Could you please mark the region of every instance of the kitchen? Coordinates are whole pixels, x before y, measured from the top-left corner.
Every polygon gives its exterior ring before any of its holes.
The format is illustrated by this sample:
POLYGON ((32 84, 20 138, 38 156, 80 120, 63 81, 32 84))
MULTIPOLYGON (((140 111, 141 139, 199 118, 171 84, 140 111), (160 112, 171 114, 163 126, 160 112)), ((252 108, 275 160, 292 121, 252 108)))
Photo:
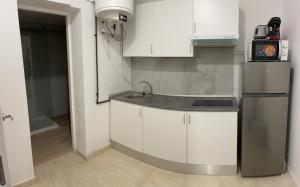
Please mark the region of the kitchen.
MULTIPOLYGON (((121 160, 136 164, 130 172, 143 172, 139 169, 145 162, 150 169, 162 174, 162 182, 169 177, 180 183, 185 177, 194 179, 195 185, 229 185, 230 178, 242 186, 270 185, 291 186, 294 181, 297 185, 299 163, 297 157, 297 128, 296 124, 297 88, 297 44, 293 42, 298 39, 291 21, 296 18, 289 11, 290 7, 282 2, 253 2, 229 0, 225 2, 200 0, 194 1, 136 1, 130 17, 123 16, 116 18, 128 22, 121 25, 102 20, 116 19, 113 14, 103 16, 100 10, 96 26, 94 17, 97 10, 97 2, 81 1, 42 1, 38 3, 27 0, 21 0, 10 4, 5 13, 15 18, 3 21, 8 25, 3 31, 15 41, 9 50, 21 53, 13 47, 19 44, 15 11, 19 9, 65 15, 68 21, 68 50, 71 87, 70 95, 71 103, 72 138, 74 151, 86 159, 87 165, 91 162, 95 164, 102 159, 118 163, 123 167, 120 172, 126 172, 130 166, 119 163, 121 160), (281 40, 289 40, 290 59, 276 57, 279 64, 292 64, 295 74, 293 87, 290 91, 293 95, 289 132, 270 142, 281 146, 280 151, 268 153, 285 157, 285 144, 282 137, 288 137, 287 144, 288 150, 287 159, 288 171, 285 172, 285 158, 273 161, 275 166, 280 161, 279 167, 268 171, 264 170, 269 164, 267 159, 272 157, 261 157, 261 163, 252 164, 252 169, 258 169, 260 178, 241 178, 243 171, 238 160, 242 152, 237 148, 243 141, 238 138, 238 114, 243 114, 245 104, 240 100, 249 92, 242 87, 248 84, 242 72, 250 70, 250 79, 255 74, 258 81, 264 79, 268 88, 275 84, 286 87, 282 93, 289 93, 289 71, 281 73, 285 67, 272 71, 278 77, 260 75, 257 69, 243 66, 247 61, 259 61, 253 56, 248 60, 248 45, 253 39, 256 26, 267 24, 272 17, 280 17, 282 21, 281 32, 281 40), (226 39, 218 38, 228 28, 232 29, 226 39), (210 175, 225 176, 231 175, 228 180, 210 175), (284 174, 278 177, 265 177, 265 176, 284 174), (206 24, 206 30, 198 25, 206 24), (97 28, 97 44, 94 34, 97 28), (151 164, 163 170, 152 168, 151 164), (276 79, 278 84, 272 83, 276 79)), ((14 57, 6 55, 3 60, 3 67, 16 68, 20 74, 8 74, 1 70, 1 74, 5 80, 12 79, 14 83, 8 80, 1 95, 1 112, 13 116, 14 120, 7 119, 4 123, 4 130, 7 153, 8 166, 13 185, 36 182, 41 185, 44 181, 40 179, 41 168, 32 168, 30 141, 28 134, 28 121, 26 117, 26 96, 22 79, 20 59, 8 60, 14 57), (18 101, 12 101, 8 96, 13 92, 8 84, 13 84, 15 89, 19 90, 18 101), (17 140, 12 138, 16 130, 20 134, 17 140), (24 168, 16 169, 17 163, 24 164, 24 168), (16 61, 14 67, 4 61, 16 61), (23 159, 16 158, 15 153, 24 155, 23 159), (18 141, 24 142, 21 150, 18 141), (16 112, 15 105, 21 106, 16 112), (23 124, 18 126, 13 123, 23 124)), ((96 181, 90 180, 90 185, 118 185, 117 174, 111 171, 106 176, 101 169, 97 168, 98 172, 92 173, 96 181), (116 183, 109 183, 104 176, 116 179, 116 183)), ((277 113, 277 105, 271 105, 272 113, 266 115, 288 114, 286 107, 282 107, 282 112, 277 113)), ((258 139, 265 142, 267 137, 261 137, 267 131, 259 131, 258 139)), ((258 112, 268 112, 264 107, 259 107, 257 112, 250 111, 258 116, 258 112)), ((157 181, 149 179, 153 186, 164 186, 157 181)), ((71 185, 74 175, 62 181, 71 185)), ((107 170, 112 170, 115 163, 111 165, 103 163, 107 170)), ((272 130, 267 132, 269 138, 275 137, 272 130)), ((258 45, 254 42, 251 49, 259 49, 258 45)), ((82 174, 92 171, 88 167, 82 174)), ((268 126, 257 129, 267 130, 268 126)), ((274 59, 268 59, 273 64, 274 59)))

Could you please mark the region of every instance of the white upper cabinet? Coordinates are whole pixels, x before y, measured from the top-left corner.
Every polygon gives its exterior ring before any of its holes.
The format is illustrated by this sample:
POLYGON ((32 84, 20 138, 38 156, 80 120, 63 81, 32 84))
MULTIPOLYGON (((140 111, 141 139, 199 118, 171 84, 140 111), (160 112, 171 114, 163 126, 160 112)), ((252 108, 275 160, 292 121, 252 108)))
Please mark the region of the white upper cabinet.
POLYGON ((155 2, 154 19, 154 33, 153 54, 154 56, 163 57, 193 57, 193 49, 191 41, 193 34, 193 16, 192 12, 193 8, 193 4, 192 0, 164 0, 155 2))
POLYGON ((134 56, 139 57, 144 57, 151 56, 153 39, 154 19, 153 13, 154 11, 154 3, 151 1, 140 0, 135 2, 135 9, 134 18, 130 19, 128 23, 124 24, 124 29, 126 33, 126 37, 123 43, 123 56, 128 57, 134 56))
POLYGON ((158 1, 140 0, 135 2, 135 13, 134 18, 129 20, 129 21, 124 27, 127 35, 123 43, 123 56, 128 57, 193 57, 193 49, 191 41, 193 34, 193 0, 162 0, 158 1))
POLYGON ((239 0, 193 0, 194 6, 193 4, 194 19, 193 17, 194 23, 195 31, 193 39, 206 40, 216 41, 219 39, 239 39, 239 0))

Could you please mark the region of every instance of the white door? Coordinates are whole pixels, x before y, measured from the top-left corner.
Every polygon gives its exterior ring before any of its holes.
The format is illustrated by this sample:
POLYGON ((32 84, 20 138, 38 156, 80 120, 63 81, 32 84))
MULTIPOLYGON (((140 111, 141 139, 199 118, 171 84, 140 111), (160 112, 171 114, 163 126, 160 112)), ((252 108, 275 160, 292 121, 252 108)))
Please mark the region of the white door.
POLYGON ((190 112, 189 114, 190 118, 188 128, 188 163, 191 164, 220 165, 237 165, 237 112, 190 112))
POLYGON ((0 145, 0 186, 3 187, 10 187, 11 185, 9 176, 8 165, 6 152, 6 148, 4 135, 3 122, 2 122, 4 115, 2 117, 1 108, 0 110, 0 145))
POLYGON ((163 57, 193 57, 193 49, 191 40, 193 33, 193 0, 161 0, 159 1, 155 1, 154 14, 154 33, 153 54, 154 56, 163 57))
POLYGON ((130 19, 128 23, 124 25, 124 28, 126 33, 126 37, 123 43, 123 56, 126 57, 137 56, 143 57, 147 57, 152 56, 152 49, 151 49, 153 41, 153 20, 154 2, 142 0, 143 1, 135 1, 135 13, 134 18, 130 19))
POLYGON ((186 112, 166 110, 144 107, 143 110, 144 130, 143 137, 143 151, 144 153, 152 156, 170 161, 181 163, 186 163, 187 159, 187 151, 186 142, 187 138, 186 136, 187 128, 185 122, 185 118, 186 112))
POLYGON ((0 102, 2 113, 10 114, 14 117, 14 121, 7 120, 3 126, 5 138, 7 159, 12 185, 15 185, 34 178, 34 174, 32 158, 28 113, 26 94, 25 80, 23 63, 18 13, 17 0, 11 0, 7 1, 2 1, 0 8, 0 25, 1 23, 0 46, 0 102))
POLYGON ((111 103, 111 140, 112 140, 125 146, 134 150, 142 152, 142 131, 143 127, 141 113, 141 106, 112 100, 111 103))

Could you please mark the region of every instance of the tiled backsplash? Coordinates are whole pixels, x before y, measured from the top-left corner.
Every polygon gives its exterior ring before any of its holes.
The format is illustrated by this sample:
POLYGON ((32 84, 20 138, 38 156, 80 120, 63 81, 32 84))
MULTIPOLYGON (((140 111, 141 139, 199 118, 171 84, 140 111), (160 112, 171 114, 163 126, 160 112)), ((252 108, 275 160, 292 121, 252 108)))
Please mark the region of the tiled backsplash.
POLYGON ((195 58, 132 58, 132 79, 133 89, 139 91, 142 89, 142 85, 137 84, 139 81, 144 80, 149 82, 153 87, 154 93, 177 95, 234 95, 235 74, 233 48, 197 48, 195 58))

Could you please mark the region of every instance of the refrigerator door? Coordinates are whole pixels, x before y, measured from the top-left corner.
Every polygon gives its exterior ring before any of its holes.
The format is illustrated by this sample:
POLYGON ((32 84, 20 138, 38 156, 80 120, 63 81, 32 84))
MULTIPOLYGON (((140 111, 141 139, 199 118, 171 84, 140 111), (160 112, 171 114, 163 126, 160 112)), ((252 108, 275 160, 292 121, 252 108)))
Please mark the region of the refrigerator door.
POLYGON ((242 107, 242 147, 241 164, 242 176, 247 177, 270 176, 284 173, 285 169, 285 157, 286 139, 287 127, 288 105, 288 99, 287 95, 282 97, 244 97, 242 107))
POLYGON ((243 93, 288 93, 289 91, 290 72, 291 68, 291 63, 285 62, 245 62, 243 67, 244 71, 243 76, 244 80, 243 85, 243 93))

